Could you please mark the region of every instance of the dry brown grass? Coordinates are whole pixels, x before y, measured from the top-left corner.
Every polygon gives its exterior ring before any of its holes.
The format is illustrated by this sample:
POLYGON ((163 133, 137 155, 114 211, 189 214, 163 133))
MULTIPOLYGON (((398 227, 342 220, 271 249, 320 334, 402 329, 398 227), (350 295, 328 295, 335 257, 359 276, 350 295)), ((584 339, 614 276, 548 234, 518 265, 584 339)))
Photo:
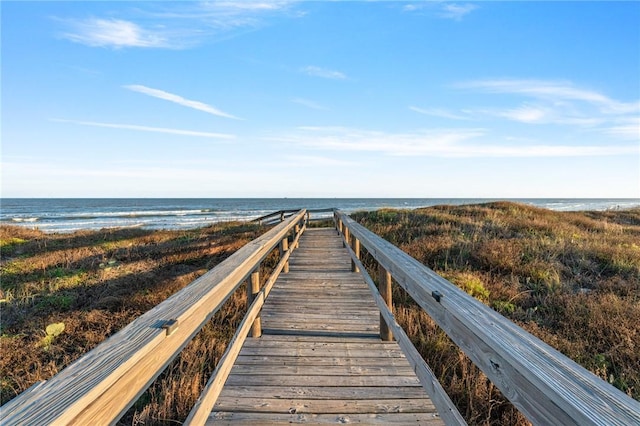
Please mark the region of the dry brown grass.
MULTIPOLYGON (((358 221, 496 310, 635 399, 640 399, 640 258, 640 210, 596 212, 555 212, 514 203, 502 202, 468 206, 440 206, 412 211, 383 210, 352 215, 358 221)), ((487 379, 422 310, 409 300, 401 289, 395 288, 397 318, 443 383, 445 388, 470 424, 528 424, 525 420, 487 379)))
MULTIPOLYGON (((188 231, 109 230, 68 234, 47 234, 22 228, 5 226, 0 227, 0 239, 2 280, 0 291, 1 307, 0 396, 3 404, 35 383, 50 378, 66 366, 145 312, 188 284, 264 231, 257 226, 235 223, 188 231), (48 346, 41 345, 48 324, 65 323, 65 331, 48 346)), ((246 299, 244 291, 240 288, 122 419, 121 424, 174 424, 185 419, 200 393, 244 314, 246 299)), ((274 259, 272 255, 264 265, 265 270, 272 266, 274 259)))

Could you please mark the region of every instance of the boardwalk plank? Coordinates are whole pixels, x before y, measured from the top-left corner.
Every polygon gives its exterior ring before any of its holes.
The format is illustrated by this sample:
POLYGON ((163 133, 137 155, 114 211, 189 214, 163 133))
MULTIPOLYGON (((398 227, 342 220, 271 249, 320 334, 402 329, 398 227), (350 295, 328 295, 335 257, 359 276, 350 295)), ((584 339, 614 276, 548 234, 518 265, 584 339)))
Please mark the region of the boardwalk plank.
POLYGON ((435 406, 426 404, 424 398, 412 399, 382 399, 378 400, 360 399, 340 399, 328 400, 306 399, 288 399, 266 398, 261 396, 240 398, 227 396, 223 394, 218 400, 216 409, 220 411, 251 412, 290 413, 356 414, 361 413, 377 414, 382 413, 416 413, 435 412, 435 406))
POLYGON ((442 420, 434 413, 407 413, 373 414, 351 414, 347 415, 335 414, 310 414, 298 413, 290 414, 268 413, 246 413, 224 412, 213 412, 206 425, 245 424, 259 424, 265 426, 276 426, 294 424, 345 424, 347 423, 377 425, 386 425, 391 424, 408 425, 412 424, 419 425, 443 425, 442 420))

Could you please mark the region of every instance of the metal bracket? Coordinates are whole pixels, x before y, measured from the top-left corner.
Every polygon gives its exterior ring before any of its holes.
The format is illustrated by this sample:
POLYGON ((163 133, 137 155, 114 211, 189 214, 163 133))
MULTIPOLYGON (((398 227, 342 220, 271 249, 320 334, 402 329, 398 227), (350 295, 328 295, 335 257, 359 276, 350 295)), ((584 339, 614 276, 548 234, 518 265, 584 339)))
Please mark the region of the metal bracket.
POLYGON ((162 328, 166 330, 166 335, 168 336, 172 334, 178 327, 178 320, 176 319, 165 320, 161 327, 162 328))

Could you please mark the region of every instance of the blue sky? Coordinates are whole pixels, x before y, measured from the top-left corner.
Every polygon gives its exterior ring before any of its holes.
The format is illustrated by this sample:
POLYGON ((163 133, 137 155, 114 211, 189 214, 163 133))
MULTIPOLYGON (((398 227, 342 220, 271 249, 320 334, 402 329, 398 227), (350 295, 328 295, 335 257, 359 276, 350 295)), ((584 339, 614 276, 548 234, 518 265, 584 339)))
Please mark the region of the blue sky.
POLYGON ((2 197, 640 197, 640 2, 492 2, 398 1, 322 2, 300 1, 122 2, 2 2, 2 197))

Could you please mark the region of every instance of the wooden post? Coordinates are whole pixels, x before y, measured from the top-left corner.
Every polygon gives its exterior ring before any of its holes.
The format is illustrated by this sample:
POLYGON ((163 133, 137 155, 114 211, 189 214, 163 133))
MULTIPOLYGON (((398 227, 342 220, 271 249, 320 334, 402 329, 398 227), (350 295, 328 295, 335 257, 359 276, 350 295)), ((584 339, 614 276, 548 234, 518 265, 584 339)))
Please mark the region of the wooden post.
POLYGON ((344 237, 343 246, 346 247, 350 242, 350 235, 349 228, 345 226, 344 229, 344 237))
MULTIPOLYGON (((381 296, 384 300, 388 307, 393 313, 392 292, 392 279, 391 275, 380 263, 378 267, 379 283, 379 291, 381 296)), ((380 319, 380 336, 383 341, 393 341, 393 335, 381 314, 380 319)))
POLYGON ((283 222, 285 218, 284 215, 285 215, 284 211, 281 211, 280 214, 280 221, 283 222))
MULTIPOLYGON (((294 240, 300 231, 300 225, 299 223, 295 225, 294 231, 294 240)), ((296 243, 294 249, 299 247, 299 243, 296 243)))
MULTIPOLYGON (((250 277, 247 281, 247 306, 250 306, 253 301, 260 290, 260 266, 258 265, 255 270, 251 273, 250 277)), ((257 316, 252 325, 250 333, 250 337, 260 337, 262 332, 261 329, 261 321, 260 316, 257 316)))
MULTIPOLYGON (((356 258, 360 259, 360 242, 357 238, 353 237, 352 242, 352 247, 355 254, 356 258)), ((359 268, 353 260, 351 260, 352 272, 360 272, 359 268)))
POLYGON ((310 220, 310 213, 308 210, 306 213, 306 224, 308 227, 310 220))
MULTIPOLYGON (((281 259, 287 251, 289 248, 288 241, 288 237, 285 237, 280 243, 279 247, 280 255, 281 259)), ((289 271, 289 261, 287 261, 284 266, 282 272, 284 273, 288 273, 289 271)))

